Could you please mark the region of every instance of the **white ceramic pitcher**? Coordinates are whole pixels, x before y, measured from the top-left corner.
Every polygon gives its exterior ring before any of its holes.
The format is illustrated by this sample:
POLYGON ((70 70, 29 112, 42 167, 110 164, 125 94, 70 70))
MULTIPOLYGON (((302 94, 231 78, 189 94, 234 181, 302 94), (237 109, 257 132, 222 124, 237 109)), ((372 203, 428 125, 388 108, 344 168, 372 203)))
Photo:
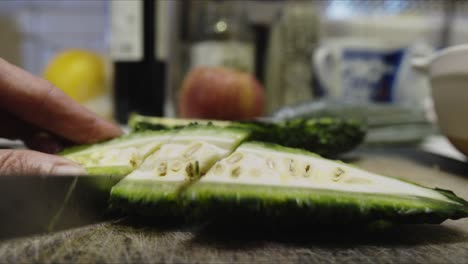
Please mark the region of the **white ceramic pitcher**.
POLYGON ((468 44, 463 45, 453 46, 435 53, 433 56, 416 60, 413 61, 413 66, 427 73, 430 80, 432 95, 440 129, 447 137, 456 148, 468 156, 468 44))

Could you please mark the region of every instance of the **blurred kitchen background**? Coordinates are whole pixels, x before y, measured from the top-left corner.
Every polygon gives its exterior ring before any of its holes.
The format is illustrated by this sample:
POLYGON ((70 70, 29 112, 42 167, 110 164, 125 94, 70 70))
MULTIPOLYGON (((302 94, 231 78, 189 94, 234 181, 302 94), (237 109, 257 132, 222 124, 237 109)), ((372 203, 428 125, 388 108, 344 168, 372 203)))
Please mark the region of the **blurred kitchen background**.
POLYGON ((206 0, 187 1, 169 0, 131 0, 127 1, 75 0, 2 0, 0 4, 0 56, 35 74, 44 76, 83 104, 107 118, 113 118, 124 124, 130 112, 163 116, 178 116, 180 89, 189 70, 202 66, 221 66, 252 74, 263 87, 264 115, 285 118, 298 115, 311 116, 315 115, 364 116, 375 133, 368 136, 368 142, 388 143, 416 141, 438 129, 432 125, 437 121, 432 107, 429 83, 423 69, 414 66, 413 61, 422 60, 441 48, 468 42, 468 1, 454 0, 235 0, 226 1, 206 0))

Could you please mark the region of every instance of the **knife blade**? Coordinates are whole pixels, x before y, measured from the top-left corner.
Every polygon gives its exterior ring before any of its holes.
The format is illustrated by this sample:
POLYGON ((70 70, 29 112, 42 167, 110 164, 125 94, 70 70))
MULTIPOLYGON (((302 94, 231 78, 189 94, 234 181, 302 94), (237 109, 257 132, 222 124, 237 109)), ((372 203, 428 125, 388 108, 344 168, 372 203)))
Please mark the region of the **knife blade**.
POLYGON ((109 191, 97 188, 93 182, 107 180, 116 180, 109 176, 42 176, 33 175, 29 176, 0 176, 0 239, 59 231, 65 229, 96 223, 107 219, 109 215, 108 205, 109 191))

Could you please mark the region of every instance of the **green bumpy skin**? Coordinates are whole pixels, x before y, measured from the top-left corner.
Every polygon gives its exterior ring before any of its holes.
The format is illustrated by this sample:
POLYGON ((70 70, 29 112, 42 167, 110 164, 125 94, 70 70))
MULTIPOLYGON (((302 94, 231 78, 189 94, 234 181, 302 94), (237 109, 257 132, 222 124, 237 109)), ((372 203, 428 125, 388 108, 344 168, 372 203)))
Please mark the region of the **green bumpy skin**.
POLYGON ((328 117, 304 119, 305 118, 296 118, 288 121, 276 122, 277 123, 258 121, 240 121, 236 122, 232 121, 162 118, 138 115, 134 113, 129 120, 129 127, 134 131, 159 130, 164 130, 184 127, 195 124, 204 125, 212 125, 218 127, 230 127, 246 129, 251 132, 250 140, 274 143, 289 147, 305 149, 326 157, 332 157, 350 151, 359 145, 364 139, 366 132, 364 124, 357 120, 351 119, 329 118, 328 117))
POLYGON ((147 157, 140 167, 134 171, 112 188, 111 193, 111 206, 126 212, 142 215, 147 211, 159 217, 173 217, 182 216, 183 212, 180 202, 180 196, 189 186, 195 182, 211 168, 214 163, 232 153, 239 144, 249 136, 249 132, 245 130, 232 128, 222 128, 204 126, 200 127, 187 127, 182 129, 156 151, 147 157))
POLYGON ((208 172, 188 185, 181 182, 156 182, 153 177, 127 178, 113 188, 111 200, 116 207, 125 208, 127 212, 142 215, 172 215, 183 216, 190 220, 209 221, 238 224, 249 223, 270 224, 284 226, 292 225, 305 226, 316 224, 328 225, 369 224, 377 222, 406 223, 440 223, 447 219, 457 219, 468 216, 468 203, 449 191, 427 188, 400 180, 371 173, 343 163, 325 159, 309 152, 270 144, 255 142, 242 143, 230 156, 216 162, 208 172))
POLYGON ((139 131, 156 130, 175 129, 185 127, 190 124, 205 125, 211 124, 217 127, 227 127, 231 126, 233 122, 229 121, 216 120, 198 119, 169 118, 161 117, 145 116, 133 113, 129 116, 128 125, 132 131, 138 132, 139 131))

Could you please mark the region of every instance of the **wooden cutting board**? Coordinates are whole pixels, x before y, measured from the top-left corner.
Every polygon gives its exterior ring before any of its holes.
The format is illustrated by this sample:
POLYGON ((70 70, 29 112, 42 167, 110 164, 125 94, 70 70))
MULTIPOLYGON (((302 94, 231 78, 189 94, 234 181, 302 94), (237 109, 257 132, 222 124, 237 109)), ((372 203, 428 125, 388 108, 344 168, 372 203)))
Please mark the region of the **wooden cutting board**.
MULTIPOLYGON (((335 263, 468 263, 468 219, 454 221, 447 221, 440 225, 399 226, 387 231, 374 233, 356 231, 320 230, 313 230, 301 233, 291 233, 220 231, 206 230, 199 228, 160 228, 129 224, 124 221, 111 221, 50 234, 0 241, 0 262, 28 263, 33 262, 117 263, 128 262, 134 263, 149 262, 180 262, 211 263, 228 262, 299 263, 310 262, 335 263)), ((452 190, 461 197, 468 199, 468 164, 422 152, 414 149, 365 149, 357 151, 348 157, 349 161, 371 171, 408 179, 432 187, 438 187, 452 190)))

